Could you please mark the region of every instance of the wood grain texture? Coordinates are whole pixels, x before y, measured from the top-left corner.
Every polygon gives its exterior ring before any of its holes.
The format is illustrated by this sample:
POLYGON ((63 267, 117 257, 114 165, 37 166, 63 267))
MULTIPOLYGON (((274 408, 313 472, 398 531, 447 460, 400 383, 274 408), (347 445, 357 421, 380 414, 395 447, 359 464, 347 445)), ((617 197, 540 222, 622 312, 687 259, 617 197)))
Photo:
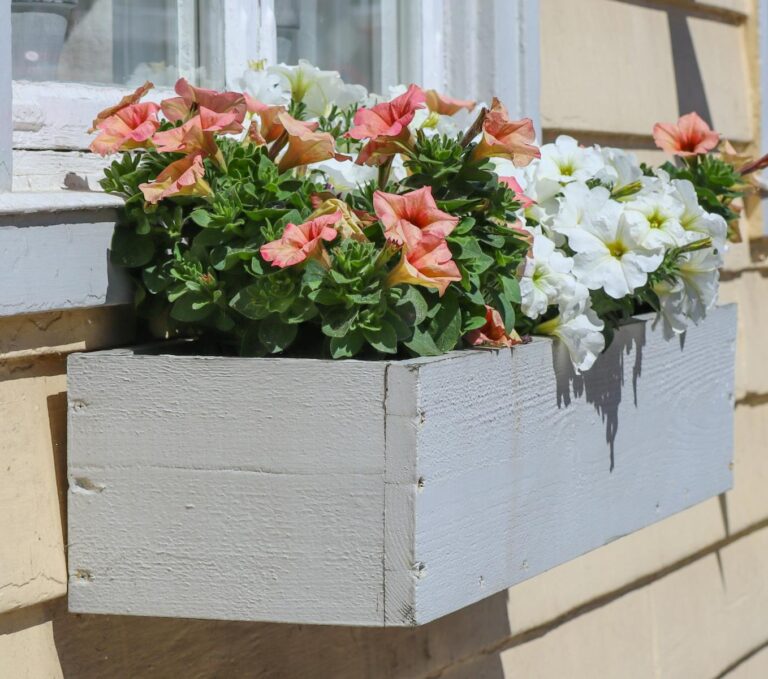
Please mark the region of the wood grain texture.
POLYGON ((387 362, 215 358, 140 354, 127 350, 74 355, 69 363, 70 606, 73 611, 166 616, 386 626, 418 625, 454 611, 726 490, 731 483, 735 306, 716 309, 705 323, 670 343, 644 319, 626 326, 589 374, 575 375, 561 345, 542 339, 513 350, 458 352, 437 358, 387 362))
POLYGON ((0 225, 0 251, 2 255, 0 271, 0 316, 5 316, 54 310, 130 303, 133 297, 131 288, 124 273, 111 265, 108 252, 114 226, 114 221, 103 221, 103 215, 91 222, 67 223, 69 214, 58 215, 44 221, 53 222, 46 226, 24 225, 30 218, 18 213, 14 218, 3 218, 3 224, 14 221, 22 227, 0 225))

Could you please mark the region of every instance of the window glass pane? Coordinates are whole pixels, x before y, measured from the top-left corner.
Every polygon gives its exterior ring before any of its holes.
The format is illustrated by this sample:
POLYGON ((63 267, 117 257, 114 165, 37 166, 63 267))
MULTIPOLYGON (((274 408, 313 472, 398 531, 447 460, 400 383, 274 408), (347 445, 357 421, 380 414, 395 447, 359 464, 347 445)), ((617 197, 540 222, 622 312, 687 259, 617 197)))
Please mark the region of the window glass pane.
POLYGON ((15 79, 42 81, 73 81, 104 84, 137 85, 149 79, 159 86, 172 85, 178 77, 184 76, 200 85, 214 87, 223 86, 221 5, 224 0, 12 0, 12 29, 13 75, 15 79))
POLYGON ((364 84, 369 90, 381 90, 381 0, 275 0, 277 31, 277 49, 278 61, 293 64, 301 58, 307 59, 320 68, 339 71, 345 82, 364 84))

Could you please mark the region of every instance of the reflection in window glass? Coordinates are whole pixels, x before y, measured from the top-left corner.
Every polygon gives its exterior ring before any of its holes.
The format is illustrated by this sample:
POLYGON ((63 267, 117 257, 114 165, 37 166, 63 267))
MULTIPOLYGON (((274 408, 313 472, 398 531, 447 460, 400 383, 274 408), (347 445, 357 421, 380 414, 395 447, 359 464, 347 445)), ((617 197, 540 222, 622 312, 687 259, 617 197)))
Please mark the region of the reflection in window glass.
POLYGON ((223 85, 222 50, 221 0, 12 0, 12 34, 13 76, 19 80, 48 81, 69 81, 136 86, 149 79, 159 86, 171 86, 179 76, 184 76, 204 86, 217 87, 223 85))
POLYGON ((277 51, 278 61, 293 64, 301 58, 307 59, 320 68, 339 71, 345 82, 364 84, 369 90, 377 91, 381 89, 380 41, 381 31, 381 0, 275 0, 277 31, 277 51))

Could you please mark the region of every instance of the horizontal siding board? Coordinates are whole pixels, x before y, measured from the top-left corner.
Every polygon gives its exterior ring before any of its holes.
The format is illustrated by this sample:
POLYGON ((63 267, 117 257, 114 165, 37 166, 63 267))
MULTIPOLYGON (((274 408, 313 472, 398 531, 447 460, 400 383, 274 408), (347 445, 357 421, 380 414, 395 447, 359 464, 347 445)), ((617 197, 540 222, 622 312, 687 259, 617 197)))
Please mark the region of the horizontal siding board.
POLYGON ((547 0, 541 4, 542 78, 542 123, 544 128, 650 136, 654 122, 673 121, 682 113, 695 110, 706 118, 728 139, 751 142, 753 135, 751 102, 744 25, 691 13, 678 4, 618 2, 614 0, 547 0))

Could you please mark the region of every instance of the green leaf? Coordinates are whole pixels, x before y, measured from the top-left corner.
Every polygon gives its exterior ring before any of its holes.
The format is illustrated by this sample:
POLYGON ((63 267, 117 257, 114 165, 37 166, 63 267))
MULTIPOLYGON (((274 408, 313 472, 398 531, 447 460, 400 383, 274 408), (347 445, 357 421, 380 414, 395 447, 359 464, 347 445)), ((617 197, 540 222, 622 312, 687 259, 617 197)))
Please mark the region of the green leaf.
POLYGON ((242 335, 239 350, 239 355, 246 357, 258 357, 266 355, 267 351, 261 343, 259 339, 259 324, 251 324, 242 335))
POLYGON ((416 286, 408 285, 405 293, 401 299, 397 302, 397 307, 404 307, 407 308, 399 311, 402 317, 412 326, 419 326, 427 316, 428 310, 428 304, 416 286), (406 309, 410 306, 410 310, 406 309))
POLYGON ((279 353, 287 349, 296 338, 298 327, 297 325, 284 323, 278 316, 268 316, 259 326, 258 337, 261 343, 269 353, 279 353))
POLYGON ((286 323, 293 324, 302 323, 315 317, 318 312, 316 306, 308 299, 298 297, 290 308, 282 313, 280 317, 286 323))
POLYGON ((405 346, 415 354, 421 356, 436 356, 443 353, 429 334, 422 329, 416 328, 410 341, 405 342, 405 346))
POLYGON ((138 268, 148 263, 155 254, 155 244, 150 236, 138 235, 133 229, 122 226, 116 226, 112 240, 110 254, 111 261, 115 264, 127 268, 138 268))
POLYGON ((169 286, 171 279, 160 265, 154 265, 149 267, 145 267, 142 272, 142 281, 147 290, 153 294, 157 294, 163 291, 169 286))
POLYGON ((350 331, 358 315, 358 309, 347 309, 343 307, 333 307, 323 312, 323 321, 321 327, 322 331, 326 336, 338 338, 346 336, 350 331))
POLYGON ((521 295, 519 283, 518 279, 504 276, 498 276, 505 296, 511 303, 521 304, 521 295))
POLYGON ((244 316, 250 319, 257 320, 263 319, 270 314, 269 301, 263 294, 262 287, 259 283, 255 283, 240 290, 233 298, 230 302, 230 306, 244 316))
POLYGON ((184 322, 196 322, 206 319, 214 311, 215 307, 212 303, 210 297, 204 293, 189 292, 176 300, 171 308, 170 314, 172 318, 184 322))
POLYGON ((397 353, 397 344, 398 340, 396 331, 392 326, 385 322, 377 331, 365 330, 364 333, 365 338, 372 347, 378 351, 384 353, 393 354, 397 353))
POLYGON ((461 312, 455 296, 444 295, 439 311, 435 316, 431 324, 432 334, 435 343, 439 350, 443 353, 453 350, 458 343, 461 337, 461 312))
POLYGON ((220 271, 232 269, 239 262, 252 259, 259 250, 251 247, 243 247, 219 246, 210 251, 210 261, 214 268, 220 271))
POLYGON ((204 209, 200 208, 195 210, 190 214, 190 218, 198 225, 204 228, 208 227, 211 223, 212 219, 211 213, 204 209))
POLYGON ((336 359, 345 358, 350 358, 356 355, 362 348, 364 344, 364 338, 362 332, 356 331, 340 337, 332 337, 330 340, 330 350, 332 358, 336 359))

